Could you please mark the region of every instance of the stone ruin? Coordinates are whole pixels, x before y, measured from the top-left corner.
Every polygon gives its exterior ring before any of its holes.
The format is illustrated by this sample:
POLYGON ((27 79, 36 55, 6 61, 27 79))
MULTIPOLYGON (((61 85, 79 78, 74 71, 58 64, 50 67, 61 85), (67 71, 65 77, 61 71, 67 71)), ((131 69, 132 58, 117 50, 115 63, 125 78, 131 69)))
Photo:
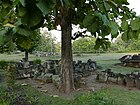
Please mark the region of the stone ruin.
POLYGON ((48 56, 47 52, 43 52, 38 51, 34 52, 35 56, 40 57, 47 57, 48 56))
POLYGON ((136 71, 129 73, 131 74, 127 74, 115 73, 110 70, 112 69, 105 69, 107 70, 98 72, 97 78, 96 78, 99 82, 110 83, 110 82, 115 83, 121 85, 123 85, 129 87, 135 87, 139 89, 140 89, 140 71, 136 71))
MULTIPOLYGON (((42 64, 36 64, 32 61, 25 62, 27 61, 21 62, 21 61, 17 63, 16 64, 16 79, 33 78, 41 81, 45 83, 54 83, 59 89, 59 86, 61 78, 61 67, 60 60, 48 60, 46 61, 42 64)), ((91 73, 97 69, 97 67, 96 62, 91 60, 90 58, 86 63, 79 60, 76 62, 77 61, 73 61, 73 73, 75 85, 76 88, 78 88, 82 86, 85 86, 86 84, 85 77, 90 75, 91 73)))
POLYGON ((121 65, 124 66, 136 67, 140 67, 140 54, 136 54, 132 55, 126 55, 120 58, 119 60, 121 61, 121 65))

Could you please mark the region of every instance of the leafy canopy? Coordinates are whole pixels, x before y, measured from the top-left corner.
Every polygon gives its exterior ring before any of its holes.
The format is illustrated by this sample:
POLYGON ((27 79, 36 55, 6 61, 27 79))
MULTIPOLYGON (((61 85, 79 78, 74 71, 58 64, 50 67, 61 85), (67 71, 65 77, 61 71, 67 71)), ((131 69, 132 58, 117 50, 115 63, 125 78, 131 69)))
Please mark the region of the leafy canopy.
POLYGON ((81 29, 87 29, 85 30, 91 32, 92 35, 96 37, 96 44, 95 48, 98 49, 101 45, 103 48, 107 48, 111 45, 107 37, 105 36, 111 35, 112 39, 117 37, 121 32, 122 36, 123 41, 124 40, 128 40, 131 38, 137 38, 139 34, 140 30, 140 25, 139 27, 140 19, 140 18, 136 17, 136 14, 126 6, 130 5, 129 4, 126 0, 11 0, 2 0, 0 3, 0 11, 2 15, 0 15, 0 27, 5 27, 0 29, 0 36, 1 40, 7 33, 5 29, 9 23, 8 27, 12 29, 11 30, 9 40, 12 35, 13 35, 12 40, 15 40, 15 36, 16 36, 16 40, 20 35, 20 40, 18 40, 17 44, 26 49, 29 49, 31 46, 31 39, 33 39, 29 37, 36 35, 36 34, 35 30, 41 27, 47 26, 49 30, 54 29, 55 29, 57 25, 62 25, 63 23, 62 18, 66 18, 68 22, 70 22, 75 25, 79 25, 81 29), (65 11, 63 10, 67 10, 67 14, 65 11), (6 25, 6 27, 3 26, 6 25), (62 16, 67 16, 65 17, 62 16))

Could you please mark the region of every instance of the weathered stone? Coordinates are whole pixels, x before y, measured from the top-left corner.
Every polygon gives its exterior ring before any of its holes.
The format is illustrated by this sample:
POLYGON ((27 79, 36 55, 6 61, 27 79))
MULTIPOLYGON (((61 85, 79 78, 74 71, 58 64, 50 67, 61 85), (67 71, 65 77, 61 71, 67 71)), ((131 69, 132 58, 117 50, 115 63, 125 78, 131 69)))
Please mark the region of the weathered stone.
POLYGON ((99 72, 97 75, 97 80, 100 82, 107 82, 108 76, 109 75, 105 72, 99 72))
POLYGON ((125 76, 124 74, 118 73, 118 79, 117 84, 122 85, 126 85, 125 76))
POLYGON ((134 79, 130 77, 126 77, 125 79, 126 83, 126 86, 129 87, 134 87, 134 79))
POLYGON ((59 75, 53 75, 52 78, 53 83, 58 89, 60 86, 61 79, 59 75))
POLYGON ((138 54, 133 54, 135 55, 126 55, 119 59, 121 62, 123 66, 127 66, 136 67, 136 68, 140 67, 140 54, 136 55, 138 54))
POLYGON ((54 74, 46 73, 47 74, 42 73, 38 78, 37 76, 37 79, 43 81, 47 83, 52 83, 52 75, 54 74))
POLYGON ((140 89, 140 79, 136 79, 135 82, 136 88, 140 89))
POLYGON ((74 76, 74 85, 76 89, 81 87, 85 87, 86 85, 86 78, 82 77, 83 76, 77 73, 75 73, 74 76))

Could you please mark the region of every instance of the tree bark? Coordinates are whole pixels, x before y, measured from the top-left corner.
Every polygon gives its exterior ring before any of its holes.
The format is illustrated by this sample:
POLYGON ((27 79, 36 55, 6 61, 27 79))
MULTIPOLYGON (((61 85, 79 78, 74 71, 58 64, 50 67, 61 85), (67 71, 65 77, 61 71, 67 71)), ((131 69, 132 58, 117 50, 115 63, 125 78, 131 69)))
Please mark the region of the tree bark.
POLYGON ((25 61, 28 61, 28 51, 25 51, 25 61))
MULTIPOLYGON (((61 87, 62 91, 66 93, 70 93, 73 89, 74 90, 73 72, 73 66, 72 62, 73 64, 72 49, 71 37, 72 31, 72 27, 71 22, 68 17, 70 16, 67 14, 68 12, 66 14, 65 12, 61 21, 62 25, 61 23, 61 29, 62 33, 61 38, 62 43, 61 48, 61 68, 62 80, 61 87)), ((66 13, 66 8, 65 11, 66 13)))

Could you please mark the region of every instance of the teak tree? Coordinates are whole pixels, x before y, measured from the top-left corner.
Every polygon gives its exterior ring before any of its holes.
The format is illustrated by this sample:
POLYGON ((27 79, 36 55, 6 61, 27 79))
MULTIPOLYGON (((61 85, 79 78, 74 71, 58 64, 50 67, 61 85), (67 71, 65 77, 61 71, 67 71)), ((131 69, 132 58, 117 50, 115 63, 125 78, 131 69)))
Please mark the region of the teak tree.
POLYGON ((11 28, 16 32, 12 34, 18 33, 19 35, 23 35, 22 34, 31 36, 33 31, 41 27, 46 27, 51 30, 56 28, 56 26, 60 25, 62 34, 62 47, 61 53, 62 51, 61 58, 62 65, 61 69, 62 73, 62 77, 61 90, 62 90, 66 93, 70 93, 74 88, 73 73, 73 68, 72 61, 73 63, 72 52, 71 38, 72 36, 72 24, 77 25, 79 25, 81 29, 86 29, 86 30, 77 34, 76 35, 74 39, 80 36, 87 31, 91 32, 91 35, 94 35, 96 38, 96 44, 95 48, 97 49, 101 46, 104 48, 108 48, 110 44, 109 40, 105 36, 111 35, 111 39, 115 38, 121 33, 123 34, 122 37, 124 40, 128 40, 128 39, 133 37, 138 36, 140 28, 140 19, 136 17, 134 12, 128 8, 128 4, 127 0, 1 0, 0 12, 3 14, 0 16, 0 20, 4 23, 0 25, 3 25, 9 23, 15 26, 15 27, 11 28), (6 17, 9 12, 9 11, 13 10, 15 14, 14 22, 10 23, 10 18, 6 17), (5 20, 9 20, 7 21, 5 23, 5 20))

